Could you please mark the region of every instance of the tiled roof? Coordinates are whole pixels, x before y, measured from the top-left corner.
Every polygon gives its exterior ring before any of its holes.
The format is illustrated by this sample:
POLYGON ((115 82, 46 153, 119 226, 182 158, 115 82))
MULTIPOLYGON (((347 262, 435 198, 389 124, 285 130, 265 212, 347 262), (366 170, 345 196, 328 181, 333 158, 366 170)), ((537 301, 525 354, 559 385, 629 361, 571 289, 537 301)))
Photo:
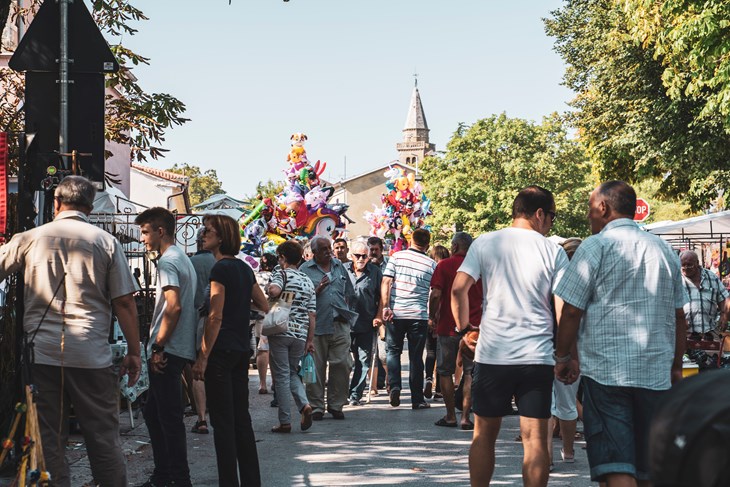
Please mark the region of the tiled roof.
POLYGON ((168 171, 158 169, 143 165, 132 163, 132 168, 151 175, 164 179, 175 182, 182 183, 188 183, 190 179, 186 176, 168 171))

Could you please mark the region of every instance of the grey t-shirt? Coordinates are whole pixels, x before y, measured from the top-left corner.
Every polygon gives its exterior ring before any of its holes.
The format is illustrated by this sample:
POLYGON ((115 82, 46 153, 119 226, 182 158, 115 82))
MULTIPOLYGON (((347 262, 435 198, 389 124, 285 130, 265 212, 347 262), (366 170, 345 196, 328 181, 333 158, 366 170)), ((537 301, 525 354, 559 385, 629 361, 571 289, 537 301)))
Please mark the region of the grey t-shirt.
POLYGON ((148 356, 151 356, 151 346, 155 341, 161 325, 163 313, 166 306, 163 289, 167 287, 178 287, 181 312, 177 325, 169 339, 164 345, 166 353, 190 360, 196 360, 196 341, 197 313, 194 307, 194 301, 196 286, 196 276, 194 268, 186 254, 180 249, 173 245, 167 249, 158 261, 157 270, 156 302, 152 321, 148 346, 148 356))

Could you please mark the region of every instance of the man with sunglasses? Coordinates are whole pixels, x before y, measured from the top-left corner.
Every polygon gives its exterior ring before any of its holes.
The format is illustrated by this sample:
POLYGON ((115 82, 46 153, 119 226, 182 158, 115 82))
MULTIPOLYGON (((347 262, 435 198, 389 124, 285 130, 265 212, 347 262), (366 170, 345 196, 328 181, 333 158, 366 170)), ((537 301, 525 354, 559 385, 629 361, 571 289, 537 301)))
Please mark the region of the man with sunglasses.
MULTIPOLYGON (((547 424, 551 414, 553 374, 553 338, 554 320, 552 311, 553 291, 569 263, 563 248, 545 238, 551 229, 555 218, 555 202, 551 192, 538 186, 528 186, 519 192, 513 203, 511 227, 482 235, 471 245, 453 283, 451 304, 456 324, 457 337, 472 329, 468 291, 481 279, 484 290, 484 310, 481 316, 480 335, 476 346, 472 384, 472 405, 475 416, 473 439, 469 455, 471 485, 488 485, 494 471, 496 439, 504 416, 512 413, 511 400, 514 395, 519 409, 524 455, 522 472, 524 485, 543 486, 548 483, 549 465, 547 446, 547 424)), ((561 303, 555 303, 559 312, 561 303)))
POLYGON ((355 289, 355 296, 352 309, 358 313, 358 317, 351 329, 351 350, 354 360, 354 366, 349 393, 349 405, 354 406, 359 405, 366 386, 369 367, 372 359, 373 337, 374 329, 383 323, 380 317, 382 313, 380 290, 382 278, 382 273, 379 267, 369 262, 368 247, 364 242, 357 241, 352 244, 350 255, 352 259, 345 266, 355 289))

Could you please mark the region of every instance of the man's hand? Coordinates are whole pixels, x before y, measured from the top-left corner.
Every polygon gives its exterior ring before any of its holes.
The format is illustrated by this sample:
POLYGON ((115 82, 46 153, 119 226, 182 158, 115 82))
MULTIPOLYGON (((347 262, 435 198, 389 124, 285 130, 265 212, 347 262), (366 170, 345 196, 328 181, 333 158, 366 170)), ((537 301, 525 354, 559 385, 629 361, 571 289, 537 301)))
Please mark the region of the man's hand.
POLYGON ((671 383, 674 384, 678 382, 683 379, 683 366, 681 365, 677 366, 673 365, 671 371, 671 383))
POLYGON ((330 280, 328 275, 326 274, 325 274, 316 289, 316 293, 320 293, 326 286, 330 284, 330 280))
POLYGON ((204 381, 204 377, 207 366, 207 359, 202 353, 198 353, 197 359, 192 368, 192 372, 194 380, 204 381))
POLYGON ((315 348, 313 342, 314 341, 307 339, 305 345, 305 351, 310 353, 314 353, 315 352, 315 348))
POLYGON ((382 325, 383 325, 383 321, 379 318, 377 317, 373 319, 373 327, 376 328, 382 325))
POLYGON ((562 363, 556 363, 555 368, 555 377, 561 382, 567 384, 571 384, 575 382, 578 378, 580 374, 580 370, 578 361, 572 358, 570 361, 562 363))
POLYGON ((128 374, 128 381, 127 386, 130 387, 134 385, 138 380, 140 376, 141 370, 141 359, 139 355, 133 355, 127 354, 124 358, 120 370, 120 377, 128 374))
POLYGON ((434 333, 437 327, 437 323, 438 323, 436 318, 429 318, 428 321, 428 328, 429 332, 434 333))
POLYGON ((392 310, 391 309, 387 307, 383 309, 383 321, 388 322, 392 321, 394 316, 394 314, 392 310))
POLYGON ((150 367, 152 372, 159 374, 163 372, 167 364, 167 359, 164 354, 164 352, 156 352, 158 353, 153 352, 150 359, 150 367))

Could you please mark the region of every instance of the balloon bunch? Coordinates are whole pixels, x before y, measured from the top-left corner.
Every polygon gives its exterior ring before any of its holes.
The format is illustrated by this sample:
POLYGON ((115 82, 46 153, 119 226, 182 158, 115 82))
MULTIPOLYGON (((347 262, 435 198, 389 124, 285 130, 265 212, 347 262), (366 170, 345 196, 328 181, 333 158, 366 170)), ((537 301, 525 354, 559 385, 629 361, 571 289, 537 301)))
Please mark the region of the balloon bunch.
POLYGON ((430 210, 431 200, 424 194, 420 183, 416 181, 414 173, 406 174, 400 167, 390 167, 383 175, 388 179, 386 186, 388 192, 381 195, 381 207, 375 206, 374 212, 365 212, 365 218, 371 227, 370 234, 382 238, 391 238, 394 243, 391 250, 396 251, 404 249, 409 245, 412 232, 417 228, 426 228, 425 219, 428 215, 432 214, 430 210))
POLYGON ((342 204, 328 204, 328 200, 334 192, 334 188, 322 186, 320 178, 326 167, 326 163, 318 161, 312 165, 308 160, 304 146, 307 136, 302 133, 296 133, 291 136, 291 148, 287 158, 289 165, 284 172, 286 176, 285 189, 274 198, 264 198, 259 195, 259 202, 250 213, 244 215, 240 221, 242 240, 242 252, 253 255, 260 255, 264 247, 274 247, 290 238, 312 237, 318 235, 335 238, 344 226, 343 217, 349 206, 342 204))

